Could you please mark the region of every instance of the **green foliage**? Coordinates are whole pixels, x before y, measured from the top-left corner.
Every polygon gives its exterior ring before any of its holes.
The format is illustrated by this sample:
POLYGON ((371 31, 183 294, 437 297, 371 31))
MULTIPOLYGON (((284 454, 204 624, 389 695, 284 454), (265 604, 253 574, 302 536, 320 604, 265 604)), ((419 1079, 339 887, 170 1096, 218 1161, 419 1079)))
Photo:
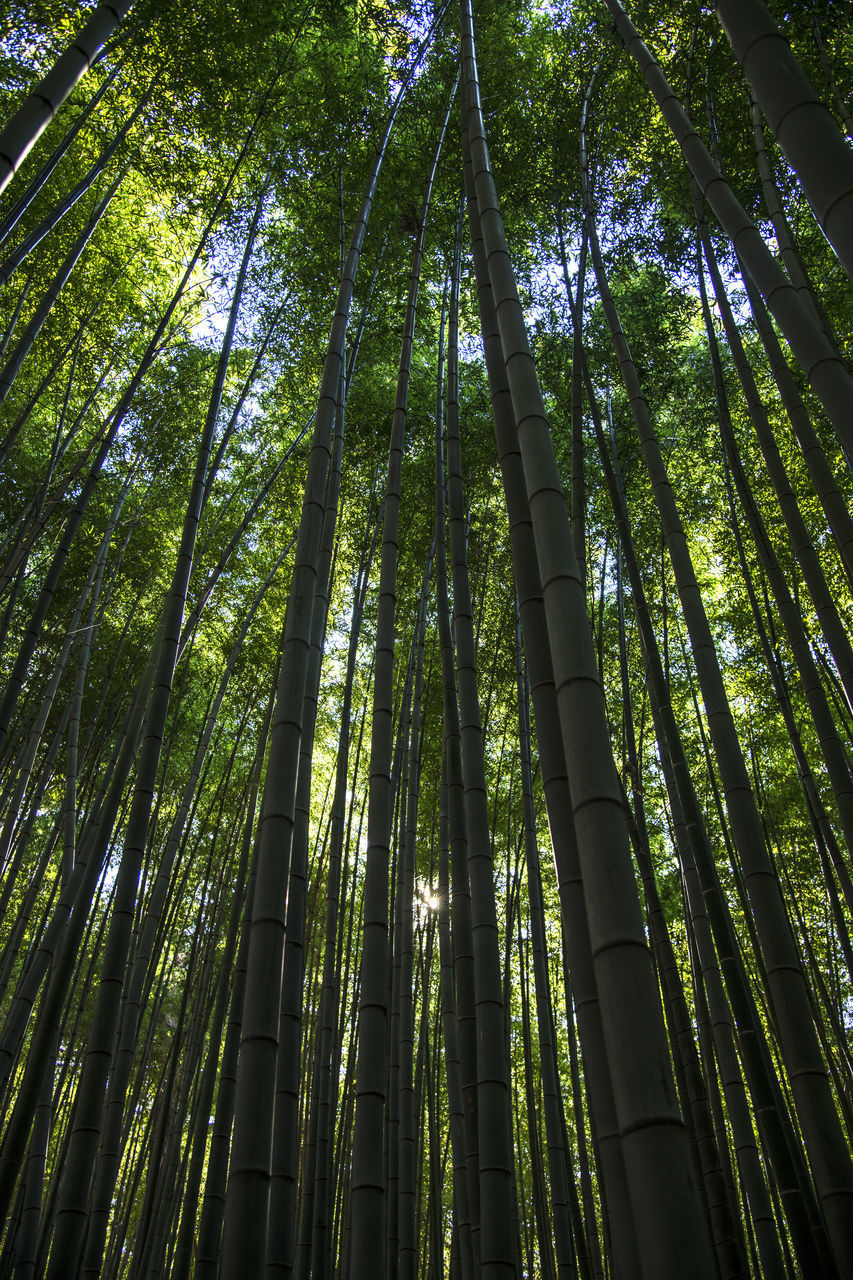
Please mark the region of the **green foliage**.
MULTIPOLYGON (((202 514, 184 617, 193 625, 178 659, 136 912, 139 931, 215 692, 244 619, 256 610, 230 676, 185 822, 137 1039, 128 1133, 111 1229, 117 1257, 143 1218, 145 1183, 135 1162, 148 1119, 160 1121, 171 1062, 189 1107, 212 1028, 215 964, 233 962, 225 937, 232 899, 242 904, 241 841, 251 848, 252 771, 276 677, 311 439, 312 422, 341 265, 391 99, 433 14, 429 6, 334 0, 303 6, 142 2, 31 152, 0 208, 1 219, 118 62, 117 77, 0 252, 5 258, 97 160, 150 87, 152 97, 105 171, 37 247, 0 292, 0 329, 7 359, 111 180, 124 177, 0 407, 0 435, 11 434, 0 472, 1 682, 7 684, 107 427, 211 219, 201 255, 95 480, 36 641, 0 758, 9 821, 1 931, 4 1012, 65 881, 62 825, 71 765, 69 713, 79 672, 83 681, 74 815, 79 839, 110 783, 174 569, 197 452, 240 258, 260 193, 265 202, 219 411, 214 449, 225 442, 202 514), (69 650, 55 696, 40 726, 41 703, 68 634, 69 650), (210 938, 209 968, 196 956, 210 938)), ((848 1107, 852 986, 834 913, 797 767, 761 647, 733 533, 710 362, 696 279, 695 213, 681 156, 601 5, 488 0, 476 14, 482 90, 496 179, 566 490, 571 488, 573 345, 564 285, 576 283, 583 219, 578 155, 583 97, 600 62, 587 136, 605 267, 667 464, 764 823, 810 972, 830 975, 815 1004, 835 1036, 839 1105, 848 1107)), ((361 335, 348 390, 335 560, 313 757, 305 1037, 315 1032, 322 974, 329 818, 356 580, 380 516, 411 253, 427 170, 456 72, 457 17, 449 12, 405 99, 375 198, 355 290, 348 353, 361 335)), ((523 1227, 531 1240, 539 1175, 524 1133, 543 1129, 537 1096, 525 1093, 524 1060, 539 1079, 539 1035, 530 1014, 531 961, 518 750, 512 557, 468 256, 460 313, 460 417, 488 797, 503 961, 523 1227)), ((582 424, 589 605, 617 768, 631 797, 644 797, 652 861, 692 1015, 696 1014, 673 811, 666 791, 632 602, 616 566, 618 533, 586 407, 582 424), (619 666, 620 595, 626 613, 631 706, 626 708, 619 666), (629 777, 626 715, 639 741, 639 779, 629 777)), ((590 271, 581 322, 591 378, 622 469, 637 555, 692 776, 745 955, 760 970, 728 840, 686 629, 629 403, 590 271)), ((399 719, 425 566, 435 536, 434 451, 437 348, 461 189, 458 101, 441 158, 428 228, 408 403, 397 596, 395 678, 399 719)), ((710 11, 656 0, 633 15, 749 214, 772 237, 754 157, 748 88, 710 11)), ((367 785, 378 555, 369 582, 354 678, 348 899, 336 955, 349 978, 340 1007, 340 1082, 350 1068, 364 837, 357 834, 367 785), (357 725, 366 743, 356 768, 357 725)), ((712 232, 760 393, 843 622, 853 621, 851 592, 750 316, 733 252, 712 232)), ((838 734, 849 749, 853 722, 753 436, 744 398, 724 349, 725 380, 747 476, 821 664, 838 734)), ((416 872, 421 900, 436 892, 444 726, 434 585, 427 606, 416 872)), ((63 1108, 80 1069, 127 818, 133 776, 127 777, 96 900, 92 904, 62 1028, 63 1108)), ((6 5, 0 28, 0 109, 7 117, 81 22, 74 5, 6 5)), ((849 286, 767 131, 768 154, 800 255, 844 356, 853 354, 849 286)), ((786 9, 786 34, 832 111, 853 92, 850 24, 845 5, 786 9)), ((840 830, 816 732, 753 545, 744 533, 745 556, 831 828, 840 830)), ((416 912, 418 1010, 434 1020, 439 988, 432 913, 423 902, 416 912)), ((550 855, 543 858, 549 972, 556 993, 564 981, 558 893, 550 855)), ((419 1150, 425 1186, 447 1133, 448 1097, 436 1074, 431 1128, 419 1150)), ((797 377, 840 489, 850 498, 849 467, 798 371, 797 377)), ((556 995, 560 1078, 570 1079, 566 999, 556 995)), ((570 1155, 576 1157, 587 1103, 567 1096, 570 1155)), ((448 1180, 441 1184, 440 1231, 449 1256, 453 1204, 448 1180)), ((538 846, 551 847, 539 777, 535 795, 538 846)), ((47 1177, 61 1169, 62 1134, 53 1133, 47 1177)))

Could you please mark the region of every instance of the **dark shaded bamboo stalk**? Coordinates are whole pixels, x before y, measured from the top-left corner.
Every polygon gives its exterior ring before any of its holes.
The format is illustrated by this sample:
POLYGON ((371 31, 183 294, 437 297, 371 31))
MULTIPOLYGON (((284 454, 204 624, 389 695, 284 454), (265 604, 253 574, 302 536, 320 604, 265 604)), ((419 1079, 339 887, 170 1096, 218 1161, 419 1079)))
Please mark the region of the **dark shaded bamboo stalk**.
POLYGON ((708 717, 717 763, 720 768, 729 816, 756 925, 788 1074, 796 1095, 798 1112, 840 1267, 853 1251, 853 1220, 846 1206, 853 1201, 853 1164, 840 1126, 786 909, 768 851, 733 720, 716 651, 692 563, 691 556, 650 413, 606 279, 587 190, 586 199, 591 251, 599 290, 666 539, 708 717))
POLYGON ((716 0, 715 8, 737 58, 760 103, 778 143, 798 176, 820 226, 853 282, 853 156, 848 143, 826 106, 821 102, 797 58, 762 0, 716 0))
POLYGON ((605 711, 586 619, 585 593, 578 575, 569 524, 544 409, 511 268, 489 162, 479 98, 470 7, 463 2, 463 59, 467 114, 477 198, 509 386, 515 412, 543 590, 564 747, 569 776, 602 1020, 642 1267, 651 1276, 712 1275, 715 1267, 670 1072, 662 1012, 646 944, 611 751, 605 711), (630 1069, 621 1049, 627 1036, 634 1048, 630 1069))
POLYGON ((690 171, 752 277, 832 423, 848 456, 853 456, 853 430, 850 425, 850 410, 853 399, 853 380, 810 310, 775 258, 719 170, 657 62, 617 0, 603 0, 626 46, 642 73, 667 124, 679 144, 690 171))
POLYGON ((411 261, 405 323, 392 421, 384 504, 375 653, 367 844, 364 892, 364 931, 360 974, 361 990, 358 1024, 358 1062, 356 1076, 350 1204, 350 1264, 353 1280, 372 1280, 384 1264, 386 1197, 383 1144, 376 1139, 386 1132, 386 1096, 385 1041, 387 1030, 389 974, 389 867, 393 812, 391 775, 397 559, 403 454, 414 329, 427 224, 433 185, 455 90, 454 86, 428 177, 411 261))
POLYGON ((287 609, 277 704, 271 731, 270 754, 260 818, 257 873, 249 951, 232 1154, 223 1243, 223 1266, 241 1270, 248 1280, 259 1278, 264 1270, 273 1107, 278 1043, 278 1016, 283 949, 285 891, 294 818, 294 803, 311 623, 331 445, 340 380, 346 368, 345 342, 356 272, 379 173, 399 107, 412 74, 424 54, 423 45, 400 89, 388 117, 353 231, 324 364, 287 609))
POLYGON ((29 151, 74 87, 98 57, 104 45, 130 10, 133 0, 112 0, 110 4, 103 3, 98 6, 68 48, 27 97, 0 133, 0 192, 7 185, 29 151))

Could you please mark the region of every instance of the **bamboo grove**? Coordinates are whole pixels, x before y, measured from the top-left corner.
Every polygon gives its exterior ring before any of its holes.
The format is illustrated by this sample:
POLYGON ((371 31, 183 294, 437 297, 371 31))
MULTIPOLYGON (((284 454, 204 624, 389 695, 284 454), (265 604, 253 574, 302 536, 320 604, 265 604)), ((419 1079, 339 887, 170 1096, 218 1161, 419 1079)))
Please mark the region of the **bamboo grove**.
POLYGON ((89 7, 8 0, 0 13, 0 987, 0 1274, 5 1278, 468 1280, 843 1280, 853 1274, 853 306, 853 13, 847 0, 765 8, 762 0, 425 3, 311 0, 291 5, 140 0, 89 7))

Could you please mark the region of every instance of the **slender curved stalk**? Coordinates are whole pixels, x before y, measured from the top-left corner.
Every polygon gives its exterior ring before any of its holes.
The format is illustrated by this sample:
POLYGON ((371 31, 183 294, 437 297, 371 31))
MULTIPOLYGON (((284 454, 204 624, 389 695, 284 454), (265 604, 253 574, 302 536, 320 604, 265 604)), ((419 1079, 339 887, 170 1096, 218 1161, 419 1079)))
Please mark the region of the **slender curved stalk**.
POLYGON ((618 0, 603 0, 628 50, 642 72, 664 118, 679 145, 689 169, 753 279, 833 425, 848 456, 853 456, 853 379, 797 289, 788 278, 717 167, 650 50, 645 45, 618 0))
POLYGON ((270 1123, 275 1090, 281 974, 284 939, 284 901, 294 818, 294 805, 311 623, 331 445, 340 380, 346 369, 345 343, 357 267, 380 172, 398 110, 412 73, 423 54, 422 48, 391 109, 353 230, 324 364, 286 615, 282 666, 271 733, 270 754, 260 817, 257 874, 249 948, 232 1151, 223 1240, 223 1266, 252 1280, 261 1278, 265 1265, 272 1128, 270 1123))

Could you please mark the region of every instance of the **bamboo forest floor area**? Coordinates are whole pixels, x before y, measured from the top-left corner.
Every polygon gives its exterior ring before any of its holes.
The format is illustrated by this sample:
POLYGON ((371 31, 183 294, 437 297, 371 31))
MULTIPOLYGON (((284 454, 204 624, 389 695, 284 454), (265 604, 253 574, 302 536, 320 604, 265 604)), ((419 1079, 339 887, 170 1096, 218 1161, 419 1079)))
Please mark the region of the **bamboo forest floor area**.
POLYGON ((853 9, 850 0, 697 0, 111 0, 4 0, 0 24, 0 1280, 849 1280, 853 1275, 853 9))

